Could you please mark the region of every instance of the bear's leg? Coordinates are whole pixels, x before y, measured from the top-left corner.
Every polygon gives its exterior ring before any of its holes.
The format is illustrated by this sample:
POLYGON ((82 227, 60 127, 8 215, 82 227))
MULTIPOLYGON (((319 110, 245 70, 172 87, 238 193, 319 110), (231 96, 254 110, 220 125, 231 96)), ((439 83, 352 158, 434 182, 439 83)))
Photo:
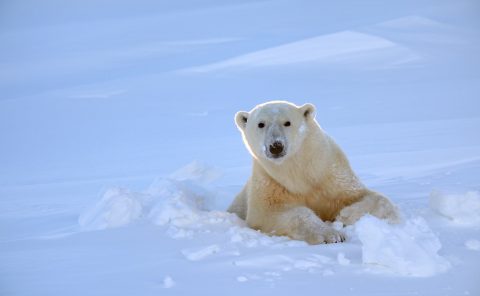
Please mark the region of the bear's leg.
POLYGON ((310 209, 306 207, 300 206, 299 207, 295 207, 279 213, 272 217, 274 222, 268 232, 277 235, 286 235, 293 239, 306 241, 310 244, 333 243, 341 242, 345 240, 345 238, 343 234, 325 223, 310 209))
POLYGON ((336 221, 340 221, 345 225, 352 225, 363 216, 366 214, 370 214, 381 219, 385 219, 391 223, 399 223, 401 220, 398 210, 396 206, 392 204, 390 200, 384 196, 378 193, 371 191, 366 191, 366 193, 359 201, 352 204, 342 209, 336 218, 336 221))
POLYGON ((247 184, 243 189, 236 197, 230 206, 227 211, 235 214, 242 219, 245 220, 247 215, 247 197, 246 192, 247 184))

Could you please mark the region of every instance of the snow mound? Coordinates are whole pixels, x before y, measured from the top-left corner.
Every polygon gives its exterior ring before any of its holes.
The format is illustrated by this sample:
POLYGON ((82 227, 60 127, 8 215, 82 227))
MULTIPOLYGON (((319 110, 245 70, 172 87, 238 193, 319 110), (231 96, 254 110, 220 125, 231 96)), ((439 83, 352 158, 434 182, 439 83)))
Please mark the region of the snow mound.
MULTIPOLYGON (((98 230, 123 226, 127 225, 141 219, 145 219, 157 225, 169 225, 176 227, 194 226, 199 227, 206 223, 217 223, 235 219, 232 215, 224 212, 205 212, 215 207, 215 203, 219 196, 216 190, 210 189, 209 184, 222 175, 218 170, 197 162, 193 162, 174 173, 169 177, 156 180, 145 192, 134 192, 121 188, 114 188, 108 189, 97 203, 80 215, 79 224, 83 231, 98 230)), ((179 236, 185 235, 185 231, 175 234, 179 236)))
POLYGON ((432 192, 430 195, 429 205, 432 210, 456 223, 463 225, 480 225, 480 193, 475 191, 470 191, 463 195, 452 194, 452 195, 443 194, 439 192, 432 192))
MULTIPOLYGON (((175 180, 182 181, 188 180, 196 182, 202 184, 209 184, 220 178, 223 174, 219 169, 203 164, 197 161, 194 161, 189 164, 181 168, 172 174, 171 174, 170 178, 175 180)), ((155 189, 155 183, 151 185, 151 189, 155 189)))
POLYGON ((415 276, 422 277, 431 276, 447 270, 450 266, 449 262, 439 255, 438 252, 441 248, 441 243, 422 218, 418 217, 407 221, 401 225, 391 225, 384 221, 371 216, 365 216, 355 224, 355 232, 362 244, 362 260, 364 264, 372 265, 406 276, 415 276))
POLYGON ((119 227, 125 225, 126 225, 139 218, 142 214, 142 207, 144 195, 138 193, 130 192, 129 190, 120 188, 114 188, 106 191, 100 201, 90 209, 82 214, 79 219, 80 226, 85 230, 92 230, 119 227))
POLYGON ((224 252, 216 245, 206 246, 199 249, 189 250, 183 250, 182 253, 187 260, 196 261, 202 260, 219 253, 236 253, 238 248, 252 248, 269 246, 286 247, 304 246, 305 242, 293 241, 285 237, 271 237, 247 227, 244 221, 235 215, 224 211, 216 210, 218 200, 231 197, 223 196, 220 190, 211 184, 222 175, 218 170, 194 161, 166 178, 158 178, 145 192, 133 192, 126 189, 114 188, 107 190, 97 203, 80 215, 79 222, 81 229, 85 231, 100 230, 124 226, 139 221, 143 221, 165 227, 167 235, 175 239, 191 238, 199 234, 220 233, 226 236, 226 242, 230 248, 224 252))

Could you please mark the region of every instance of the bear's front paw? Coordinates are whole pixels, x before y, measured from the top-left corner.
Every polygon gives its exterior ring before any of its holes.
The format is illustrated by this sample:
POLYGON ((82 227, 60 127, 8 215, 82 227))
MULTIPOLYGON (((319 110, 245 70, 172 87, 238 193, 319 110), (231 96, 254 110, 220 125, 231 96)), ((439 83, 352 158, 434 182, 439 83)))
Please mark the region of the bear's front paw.
POLYGON ((324 228, 313 234, 309 237, 307 237, 306 241, 310 244, 316 244, 335 243, 339 243, 345 241, 345 234, 330 227, 326 228, 324 228))

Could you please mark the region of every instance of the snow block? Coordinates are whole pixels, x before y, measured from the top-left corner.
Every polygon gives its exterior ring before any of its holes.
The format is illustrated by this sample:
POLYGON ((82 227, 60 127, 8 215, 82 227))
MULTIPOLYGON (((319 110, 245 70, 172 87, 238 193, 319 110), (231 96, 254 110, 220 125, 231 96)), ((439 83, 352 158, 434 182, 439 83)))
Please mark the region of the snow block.
POLYGON ((362 259, 363 263, 406 276, 428 277, 446 271, 450 266, 449 262, 438 254, 441 247, 440 241, 430 229, 423 218, 418 217, 413 219, 407 220, 403 225, 391 225, 384 221, 372 216, 365 216, 355 224, 355 232, 362 244, 362 259))

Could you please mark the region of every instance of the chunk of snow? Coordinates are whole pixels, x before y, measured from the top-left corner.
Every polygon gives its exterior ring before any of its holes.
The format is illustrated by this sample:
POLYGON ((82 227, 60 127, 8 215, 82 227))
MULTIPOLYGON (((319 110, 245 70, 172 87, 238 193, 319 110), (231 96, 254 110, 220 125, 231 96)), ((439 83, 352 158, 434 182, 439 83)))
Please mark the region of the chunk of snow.
POLYGON ((441 248, 441 244, 438 238, 436 237, 422 218, 417 218, 409 220, 401 225, 391 225, 384 221, 371 216, 365 216, 355 224, 355 232, 362 244, 362 257, 363 263, 375 266, 383 267, 396 273, 407 276, 417 276, 421 277, 430 276, 446 271, 450 266, 449 262, 439 255, 438 252, 441 248))
POLYGON ((191 223, 194 220, 198 218, 199 212, 204 205, 202 197, 205 196, 197 190, 192 190, 193 186, 182 186, 183 184, 169 180, 164 180, 161 187, 157 187, 156 191, 154 195, 157 201, 152 207, 148 214, 149 219, 154 223, 160 225, 165 225, 169 223, 176 226, 180 226, 191 223))
POLYGON ((183 250, 182 253, 188 260, 194 261, 198 261, 210 256, 220 251, 220 247, 217 245, 213 245, 197 250, 183 250))
POLYGON ((208 184, 220 178, 223 174, 219 169, 202 163, 197 161, 194 161, 179 169, 170 175, 170 179, 181 181, 187 180, 202 184, 208 184))
POLYGON ((248 281, 248 278, 244 276, 238 276, 237 279, 238 282, 244 282, 248 281))
POLYGON ((431 192, 429 203, 431 209, 443 216, 448 218, 456 223, 466 225, 476 225, 480 224, 480 193, 475 191, 470 191, 463 195, 451 194, 443 194, 439 192, 431 192))
POLYGON ((130 223, 140 217, 142 213, 142 199, 144 196, 140 194, 131 192, 125 189, 118 188, 114 188, 106 191, 100 201, 90 209, 84 212, 79 218, 79 225, 85 230, 95 230, 122 226, 130 223))
POLYGON ((163 287, 166 288, 173 288, 171 287, 175 286, 175 282, 170 276, 166 276, 163 281, 163 287))
POLYGON ((345 266, 350 264, 350 260, 347 258, 346 257, 344 253, 340 252, 337 256, 337 260, 340 265, 344 265, 345 266))
POLYGON ((465 242, 465 245, 468 249, 476 251, 480 251, 480 241, 475 239, 470 239, 465 242))
POLYGON ((108 189, 96 204, 82 213, 79 218, 79 225, 84 230, 97 230, 125 226, 142 217, 155 224, 162 225, 168 225, 180 228, 178 234, 172 233, 172 236, 179 236, 188 235, 188 231, 183 226, 197 225, 201 221, 205 223, 216 223, 211 219, 217 219, 217 223, 224 221, 231 214, 214 212, 206 214, 205 210, 212 209, 218 195, 208 187, 208 183, 218 178, 221 174, 218 170, 201 164, 197 162, 193 162, 171 175, 171 178, 158 179, 144 192, 133 192, 120 188, 114 188, 108 189))

